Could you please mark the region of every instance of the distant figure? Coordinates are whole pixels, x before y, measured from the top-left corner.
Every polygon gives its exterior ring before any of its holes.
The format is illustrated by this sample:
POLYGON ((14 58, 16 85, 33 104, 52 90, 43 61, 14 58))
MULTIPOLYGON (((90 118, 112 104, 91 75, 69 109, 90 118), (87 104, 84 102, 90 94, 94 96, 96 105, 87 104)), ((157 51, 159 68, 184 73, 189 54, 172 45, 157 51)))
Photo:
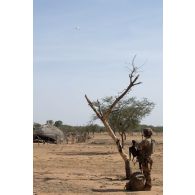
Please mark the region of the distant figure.
MULTIPOLYGON (((131 153, 133 155, 133 159, 132 160, 134 163, 135 166, 136 160, 135 162, 133 161, 136 156, 137 160, 138 160, 140 152, 140 149, 139 151, 137 147, 138 143, 134 140, 132 140, 132 145, 133 146, 129 147, 129 158, 131 161, 131 153)), ((139 163, 139 169, 142 171, 141 163, 139 163)))

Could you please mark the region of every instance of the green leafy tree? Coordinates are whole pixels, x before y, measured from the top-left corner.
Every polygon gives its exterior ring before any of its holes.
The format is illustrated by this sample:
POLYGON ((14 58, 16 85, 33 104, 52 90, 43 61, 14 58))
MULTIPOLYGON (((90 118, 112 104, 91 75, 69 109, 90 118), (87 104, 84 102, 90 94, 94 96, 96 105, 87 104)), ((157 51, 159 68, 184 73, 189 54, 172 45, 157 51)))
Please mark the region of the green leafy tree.
POLYGON ((63 124, 64 123, 60 120, 56 121, 55 120, 54 126, 58 127, 59 129, 63 124))
POLYGON ((93 134, 93 137, 95 132, 98 133, 96 132, 101 132, 103 127, 100 126, 96 124, 90 124, 86 126, 85 125, 85 129, 89 135, 89 133, 91 133, 93 134))
POLYGON ((35 130, 41 127, 41 124, 34 122, 33 125, 33 130, 35 130))
POLYGON ((47 120, 46 123, 50 125, 54 125, 54 121, 52 120, 47 120))
MULTIPOLYGON (((154 107, 154 103, 149 101, 145 98, 141 101, 136 99, 135 97, 131 97, 131 98, 121 100, 121 101, 117 103, 115 107, 109 116, 108 121, 110 125, 114 132, 118 131, 119 135, 120 133, 122 143, 122 147, 124 147, 124 141, 126 138, 126 132, 132 130, 138 126, 143 118, 151 113, 151 112, 154 107)), ((94 102, 94 104, 99 105, 102 109, 103 114, 113 103, 115 99, 111 96, 102 99, 101 103, 99 102, 94 102)), ((95 116, 93 118, 94 120, 99 119, 97 118, 99 117, 95 116)))

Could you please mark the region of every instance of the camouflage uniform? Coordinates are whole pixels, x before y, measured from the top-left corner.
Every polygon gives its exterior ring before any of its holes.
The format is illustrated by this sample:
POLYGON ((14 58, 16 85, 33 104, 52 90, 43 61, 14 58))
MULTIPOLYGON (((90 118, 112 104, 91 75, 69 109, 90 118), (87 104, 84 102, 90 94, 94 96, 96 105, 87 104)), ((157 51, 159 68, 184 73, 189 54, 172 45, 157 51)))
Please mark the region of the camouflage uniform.
POLYGON ((141 141, 138 146, 139 154, 137 158, 139 163, 141 164, 141 167, 146 180, 145 186, 145 190, 150 190, 152 186, 151 179, 151 166, 153 162, 151 156, 151 155, 153 152, 153 140, 151 139, 152 131, 151 129, 144 129, 143 132, 144 140, 141 141), (149 166, 150 163, 150 168, 149 166))

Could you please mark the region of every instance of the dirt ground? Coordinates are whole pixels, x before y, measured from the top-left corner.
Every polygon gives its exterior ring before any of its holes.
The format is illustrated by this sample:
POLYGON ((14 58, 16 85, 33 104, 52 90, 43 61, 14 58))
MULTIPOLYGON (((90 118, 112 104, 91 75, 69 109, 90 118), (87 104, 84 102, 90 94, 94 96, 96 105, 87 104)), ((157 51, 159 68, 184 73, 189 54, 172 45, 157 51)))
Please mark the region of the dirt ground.
MULTIPOLYGON (((34 144, 34 155, 33 159, 34 173, 33 183, 34 191, 34 195, 48 195, 81 194, 85 195, 96 194, 102 194, 125 195, 129 194, 134 195, 140 195, 144 194, 151 195, 163 195, 163 135, 157 135, 152 137, 156 140, 156 147, 155 152, 153 155, 153 168, 151 173, 153 186, 151 191, 139 192, 128 192, 123 189, 127 180, 122 179, 125 177, 124 162, 119 154, 118 155, 117 149, 112 139, 106 133, 102 134, 95 134, 95 136, 86 143, 64 144, 54 145, 56 144, 34 144)), ((136 135, 132 136, 128 136, 125 147, 125 151, 128 152, 128 145, 132 139, 139 141, 141 141, 141 136, 136 135)), ((131 165, 133 171, 138 171, 138 163, 134 166, 132 162, 131 165)))

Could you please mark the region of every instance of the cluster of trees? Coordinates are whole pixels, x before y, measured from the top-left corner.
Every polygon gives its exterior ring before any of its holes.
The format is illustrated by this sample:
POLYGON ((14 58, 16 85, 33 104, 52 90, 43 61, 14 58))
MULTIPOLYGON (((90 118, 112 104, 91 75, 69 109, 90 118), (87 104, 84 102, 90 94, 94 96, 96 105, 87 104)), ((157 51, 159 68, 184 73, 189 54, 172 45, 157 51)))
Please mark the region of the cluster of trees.
MULTIPOLYGON (((119 133, 120 136, 123 144, 123 142, 126 136, 126 133, 135 132, 141 132, 142 128, 148 127, 152 128, 155 132, 160 132, 164 131, 162 126, 157 126, 147 125, 141 124, 141 120, 145 117, 150 114, 154 107, 154 103, 145 98, 141 100, 138 100, 134 97, 130 97, 132 98, 123 99, 115 105, 114 109, 112 111, 109 115, 108 120, 109 123, 114 132, 115 133, 119 133)), ((60 129, 65 133, 72 132, 85 132, 89 134, 90 133, 100 133, 106 131, 106 127, 95 124, 93 123, 98 119, 97 115, 93 115, 92 120, 89 125, 81 126, 72 126, 64 124, 61 120, 54 121, 52 120, 48 120, 47 119, 46 124, 54 125, 60 129)), ((97 110, 101 108, 100 112, 102 112, 102 114, 107 111, 110 106, 114 103, 115 98, 111 96, 103 98, 99 102, 98 100, 92 103, 97 107, 97 110)), ((34 123, 34 129, 35 129, 41 125, 37 123, 34 123)))
MULTIPOLYGON (((65 133, 74 132, 78 131, 81 132, 86 132, 91 134, 98 133, 106 132, 106 130, 104 126, 101 126, 97 124, 93 124, 81 126, 73 126, 65 124, 60 120, 53 122, 52 124, 60 129, 65 133)), ((126 133, 135 132, 141 132, 142 129, 146 127, 150 127, 151 128, 156 132, 161 132, 163 131, 163 127, 161 126, 156 126, 140 124, 135 127, 136 128, 131 129, 127 129, 126 133)), ((41 124, 34 122, 33 127, 34 130, 40 127, 41 125, 41 124)), ((54 120, 50 120, 48 121, 52 121, 54 120)), ((119 133, 118 130, 117 132, 119 133)))

